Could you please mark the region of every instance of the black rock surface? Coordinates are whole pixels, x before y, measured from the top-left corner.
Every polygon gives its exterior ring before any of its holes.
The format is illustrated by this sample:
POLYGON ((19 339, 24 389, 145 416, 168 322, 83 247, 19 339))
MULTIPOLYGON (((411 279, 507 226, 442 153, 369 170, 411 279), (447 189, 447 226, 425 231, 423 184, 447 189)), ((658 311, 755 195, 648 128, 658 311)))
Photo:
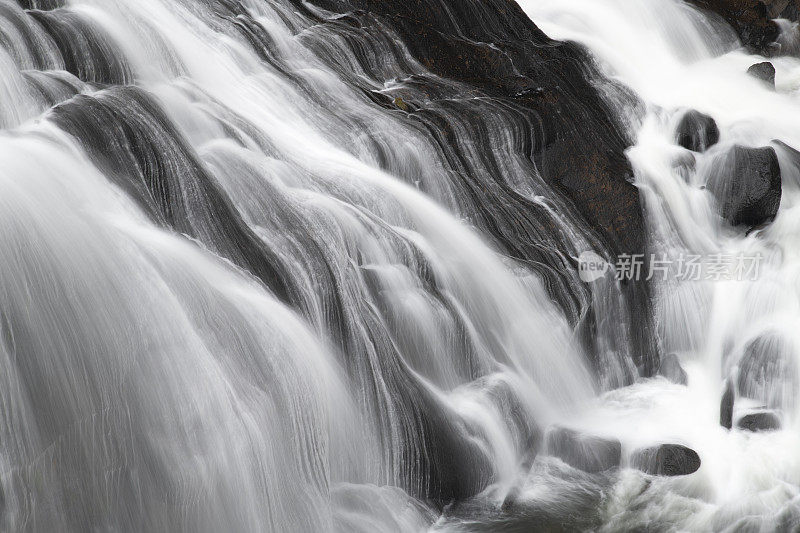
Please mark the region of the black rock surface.
POLYGON ((703 152, 718 142, 720 134, 717 124, 713 118, 696 110, 689 110, 682 117, 676 129, 676 140, 679 145, 689 150, 696 152, 703 152))
POLYGON ((776 72, 772 62, 762 62, 753 65, 747 69, 748 74, 767 83, 769 85, 774 88, 775 84, 775 78, 776 72))
MULTIPOLYGON (((571 250, 575 239, 564 235, 563 221, 573 221, 593 248, 612 258, 619 254, 645 254, 645 232, 639 191, 632 183, 632 170, 623 152, 632 141, 596 84, 598 80, 621 101, 628 100, 632 110, 641 105, 630 92, 601 77, 589 55, 579 45, 552 40, 531 21, 514 0, 465 0, 453 3, 442 0, 311 0, 316 5, 341 16, 319 21, 348 39, 386 34, 385 42, 400 43, 403 49, 393 54, 400 57, 407 52, 425 71, 408 64, 408 73, 384 72, 367 56, 361 65, 383 82, 389 76, 404 79, 401 101, 413 111, 404 118, 430 134, 440 147, 452 172, 462 177, 464 190, 479 209, 466 215, 511 256, 534 266, 544 279, 547 287, 573 324, 592 318, 590 288, 574 282, 575 265, 563 262, 565 257, 574 257, 585 250, 571 250), (540 179, 550 189, 546 196, 555 204, 546 210, 517 191, 504 178, 509 161, 531 166, 527 174, 532 183, 540 179), (501 126, 511 140, 501 151, 491 148, 501 126), (477 157, 482 168, 473 165, 477 157)), ((658 357, 647 283, 628 281, 622 285, 624 309, 603 324, 633 324, 619 335, 630 335, 629 341, 614 341, 618 350, 628 346, 640 373, 650 377, 657 369, 658 357)), ((392 97, 380 104, 400 113, 392 97)), ((597 335, 588 335, 589 343, 596 342, 597 335)), ((597 348, 587 346, 589 354, 597 348)))
POLYGON ((772 147, 750 148, 736 145, 723 155, 712 170, 707 183, 707 188, 717 200, 721 216, 732 225, 756 226, 772 220, 778 212, 782 195, 780 165, 775 151, 772 147))
POLYGON ((780 419, 775 413, 767 411, 763 411, 761 412, 749 413, 740 418, 737 422, 737 428, 748 431, 754 432, 773 431, 781 429, 781 423, 780 419))
POLYGON ((632 466, 648 474, 660 476, 678 476, 691 474, 700 468, 701 462, 699 455, 693 449, 677 444, 662 444, 662 445, 641 449, 634 452, 631 458, 632 466))

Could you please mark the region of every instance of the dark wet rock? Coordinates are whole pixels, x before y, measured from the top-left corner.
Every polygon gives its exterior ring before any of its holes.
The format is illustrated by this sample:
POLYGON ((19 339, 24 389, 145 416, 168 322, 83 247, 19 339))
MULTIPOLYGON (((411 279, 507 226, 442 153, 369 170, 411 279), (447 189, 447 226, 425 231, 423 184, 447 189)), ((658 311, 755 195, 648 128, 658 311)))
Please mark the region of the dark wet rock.
POLYGON ((707 184, 707 188, 717 200, 722 217, 732 225, 756 226, 772 220, 778 212, 782 196, 780 167, 775 150, 771 147, 757 148, 749 148, 736 145, 722 156, 710 173, 707 184))
POLYGON ((678 476, 691 474, 700 468, 701 462, 699 455, 693 449, 677 444, 662 444, 662 445, 641 449, 634 452, 631 458, 631 465, 636 468, 648 474, 662 476, 678 476))
POLYGON ((546 449, 549 454, 557 457, 574 468, 590 473, 598 473, 618 467, 621 459, 621 443, 617 440, 588 435, 574 430, 562 427, 555 427, 548 432, 546 440, 546 449))
POLYGON ((736 32, 743 44, 751 50, 762 52, 769 51, 779 35, 779 29, 776 23, 771 20, 773 17, 762 0, 688 0, 689 2, 702 9, 715 13, 723 18, 736 32))
POLYGON ((747 69, 747 73, 752 76, 765 82, 772 87, 775 88, 775 76, 776 72, 772 62, 762 62, 753 65, 747 69))
POLYGON ((767 332, 757 337, 746 345, 739 361, 738 389, 741 396, 756 400, 771 409, 793 408, 795 402, 796 392, 800 386, 793 347, 784 336, 773 332, 767 332))
POLYGON ((753 432, 772 431, 779 430, 781 427, 781 423, 780 419, 775 413, 766 411, 747 414, 739 419, 737 420, 737 428, 744 430, 753 432))
MULTIPOLYGON (((476 205, 472 215, 475 226, 489 234, 507 254, 534 266, 548 290, 573 325, 590 314, 592 289, 574 281, 576 270, 563 259, 575 255, 574 238, 565 238, 564 221, 574 221, 594 249, 611 258, 623 254, 645 254, 646 239, 639 191, 633 184, 633 173, 624 151, 632 143, 626 128, 597 86, 597 81, 636 110, 640 103, 629 90, 601 78, 592 58, 579 45, 551 40, 527 17, 515 0, 466 0, 455 2, 440 0, 311 0, 321 8, 358 19, 358 29, 368 36, 392 31, 385 40, 405 47, 394 55, 410 54, 421 67, 401 65, 402 72, 391 72, 393 76, 405 75, 403 101, 426 102, 423 110, 413 113, 413 126, 429 133, 445 155, 447 169, 461 177, 465 195, 476 205), (509 184, 504 169, 510 161, 530 167, 527 174, 549 188, 547 210, 509 184), (491 150, 493 139, 508 137, 496 129, 500 126, 512 134, 502 148, 491 150), (471 163, 479 153, 480 169, 471 163)), ((641 375, 652 376, 657 369, 658 357, 649 291, 645 283, 624 282, 617 320, 604 320, 603 329, 632 322, 632 327, 618 328, 614 342, 629 348, 641 375)), ((352 38, 354 30, 331 19, 320 21, 352 38)), ((387 73, 375 67, 375 79, 386 80, 387 73)), ((601 350, 595 345, 585 347, 590 355, 601 350)), ((601 362, 593 361, 599 374, 606 368, 601 362)))
POLYGON ((694 152, 703 152, 710 147, 716 144, 719 140, 720 133, 717 124, 713 118, 696 110, 689 110, 682 117, 676 129, 676 140, 679 145, 694 152))
POLYGON ((684 385, 688 385, 688 377, 685 371, 682 367, 676 354, 670 353, 663 357, 662 357, 658 373, 670 381, 676 384, 684 385))
POLYGON ((735 398, 735 393, 732 380, 728 378, 725 383, 725 387, 720 406, 720 425, 731 430, 733 422, 733 410, 735 398))

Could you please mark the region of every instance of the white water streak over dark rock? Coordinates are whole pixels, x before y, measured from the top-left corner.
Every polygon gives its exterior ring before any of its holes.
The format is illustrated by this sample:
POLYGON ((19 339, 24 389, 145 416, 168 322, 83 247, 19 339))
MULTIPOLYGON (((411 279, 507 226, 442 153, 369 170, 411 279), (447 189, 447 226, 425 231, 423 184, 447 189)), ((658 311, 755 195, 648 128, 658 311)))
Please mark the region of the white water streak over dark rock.
POLYGON ((1 394, 0 455, 4 529, 67 530, 239 531, 407 530, 430 526, 441 506, 493 487, 499 501, 535 453, 542 427, 579 409, 600 388, 629 382, 635 373, 627 328, 626 302, 615 282, 580 286, 570 260, 583 250, 605 246, 583 218, 541 180, 531 160, 503 147, 535 142, 536 126, 506 102, 480 95, 464 101, 469 85, 431 75, 394 39, 392 31, 349 39, 337 17, 290 2, 183 0, 33 2, 27 12, 8 0, 0 0, 0 126, 0 260, 1 394), (415 121, 389 103, 420 75, 434 93, 430 119, 415 121), (515 212, 496 198, 508 198, 534 210, 513 229, 515 212), (358 69, 370 53, 385 72, 358 69), (574 330, 588 323, 591 354, 574 330), (508 254, 507 243, 525 243, 524 258, 508 254), (488 199, 474 191, 497 188, 503 193, 488 199), (448 132, 430 131, 437 120, 448 132))

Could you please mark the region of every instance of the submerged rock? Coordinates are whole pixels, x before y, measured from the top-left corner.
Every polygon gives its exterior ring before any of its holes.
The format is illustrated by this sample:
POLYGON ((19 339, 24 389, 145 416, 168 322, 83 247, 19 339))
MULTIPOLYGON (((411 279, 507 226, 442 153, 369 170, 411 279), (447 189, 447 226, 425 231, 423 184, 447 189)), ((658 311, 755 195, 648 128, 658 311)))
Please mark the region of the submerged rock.
POLYGON ((621 443, 617 440, 588 435, 563 427, 555 427, 548 433, 546 441, 546 449, 549 454, 557 457, 574 468, 590 473, 598 473, 618 467, 621 460, 621 443))
POLYGON ((631 462, 632 466, 648 474, 662 476, 678 476, 691 474, 700 468, 701 462, 699 455, 693 449, 677 444, 664 444, 638 450, 632 455, 631 462))
POLYGON ((732 225, 756 226, 772 220, 776 215, 780 205, 782 193, 780 168, 775 150, 771 147, 751 148, 736 145, 726 153, 710 174, 707 184, 707 188, 717 200, 722 217, 732 225))
POLYGON ((765 82, 774 88, 775 86, 775 76, 776 72, 772 62, 762 62, 752 65, 747 72, 748 74, 765 82))
POLYGON ((725 383, 725 390, 722 397, 720 408, 720 425, 728 429, 732 429, 733 419, 733 409, 735 397, 735 393, 732 380, 728 378, 725 383))
POLYGON ((682 367, 676 354, 670 353, 663 357, 661 361, 658 373, 673 383, 683 385, 688 385, 688 377, 685 371, 682 367))
POLYGON ((679 145, 689 150, 696 152, 703 152, 718 142, 720 134, 717 124, 713 118, 698 111, 694 110, 689 110, 684 114, 679 123, 676 130, 676 140, 679 145))
POLYGON ((748 414, 740 418, 737 422, 737 428, 744 430, 753 432, 772 431, 781 429, 781 423, 780 419, 775 413, 768 411, 762 411, 748 414))

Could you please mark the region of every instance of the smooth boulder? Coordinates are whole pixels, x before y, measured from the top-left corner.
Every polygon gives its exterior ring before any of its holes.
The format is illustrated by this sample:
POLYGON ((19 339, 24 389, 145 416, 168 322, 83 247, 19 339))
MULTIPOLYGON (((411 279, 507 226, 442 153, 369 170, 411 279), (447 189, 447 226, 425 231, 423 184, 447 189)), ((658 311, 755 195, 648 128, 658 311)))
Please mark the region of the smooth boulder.
POLYGON ((664 444, 637 450, 631 456, 631 465, 647 474, 659 476, 678 476, 691 474, 700 468, 701 462, 699 455, 693 449, 677 444, 664 444))
POLYGON ((678 124, 675 135, 677 144, 685 148, 694 152, 704 152, 719 141, 720 133, 717 125, 714 119, 707 115, 694 110, 689 110, 683 116, 678 124))
POLYGON ((671 353, 662 357, 658 373, 673 383, 681 385, 688 385, 688 377, 685 371, 682 367, 676 353, 671 353))
POLYGON ((716 200, 722 217, 732 225, 758 226, 774 219, 780 206, 782 193, 780 167, 775 150, 771 147, 751 148, 736 145, 723 155, 710 172, 706 186, 716 200))
POLYGON ((762 62, 753 65, 747 69, 747 73, 752 76, 763 81, 773 88, 775 87, 775 78, 776 72, 772 62, 762 62))
POLYGON ((562 427, 555 427, 547 434, 546 445, 547 452, 551 455, 557 457, 574 468, 590 473, 597 473, 619 467, 621 459, 621 444, 618 440, 598 437, 584 434, 574 430, 562 427))
POLYGON ((773 431, 781 429, 781 423, 780 419, 775 413, 767 411, 762 411, 760 412, 750 413, 740 418, 737 422, 737 428, 748 431, 754 432, 773 431))

